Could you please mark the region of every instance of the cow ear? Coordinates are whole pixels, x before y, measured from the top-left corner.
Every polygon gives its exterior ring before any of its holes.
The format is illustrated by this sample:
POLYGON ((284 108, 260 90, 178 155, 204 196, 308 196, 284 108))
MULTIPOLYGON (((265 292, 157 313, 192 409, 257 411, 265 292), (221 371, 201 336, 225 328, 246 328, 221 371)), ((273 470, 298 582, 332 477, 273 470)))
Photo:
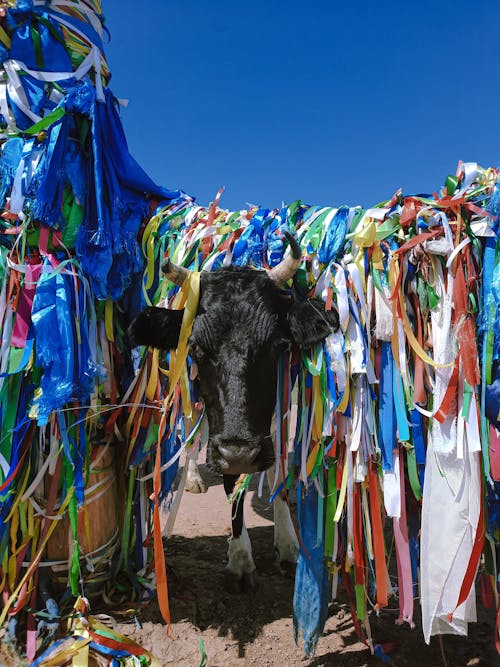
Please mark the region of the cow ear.
POLYGON ((145 345, 162 349, 169 350, 177 347, 179 339, 180 332, 184 311, 153 307, 147 307, 135 318, 129 327, 127 332, 131 348, 140 345, 145 345))
POLYGON ((337 311, 333 309, 329 311, 326 310, 324 302, 319 299, 312 298, 302 302, 295 302, 291 307, 287 316, 290 329, 293 341, 303 348, 309 347, 324 340, 331 333, 339 328, 339 319, 337 311))

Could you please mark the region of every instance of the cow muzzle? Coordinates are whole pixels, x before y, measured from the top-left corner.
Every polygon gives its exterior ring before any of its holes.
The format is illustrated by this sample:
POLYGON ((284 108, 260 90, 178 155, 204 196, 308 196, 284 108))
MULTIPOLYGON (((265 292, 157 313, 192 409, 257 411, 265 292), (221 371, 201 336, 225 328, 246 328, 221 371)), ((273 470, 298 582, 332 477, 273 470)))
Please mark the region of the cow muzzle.
POLYGON ((242 440, 214 437, 211 442, 212 448, 212 462, 224 474, 234 474, 251 473, 265 470, 271 466, 274 462, 274 455, 271 437, 266 438, 254 439, 248 441, 242 440))

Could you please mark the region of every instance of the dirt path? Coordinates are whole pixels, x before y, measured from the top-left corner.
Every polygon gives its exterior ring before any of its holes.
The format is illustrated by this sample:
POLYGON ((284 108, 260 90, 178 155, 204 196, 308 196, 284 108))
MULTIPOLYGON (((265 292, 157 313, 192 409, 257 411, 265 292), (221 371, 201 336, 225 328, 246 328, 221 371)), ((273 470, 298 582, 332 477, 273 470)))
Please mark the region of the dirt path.
MULTIPOLYGON (((281 575, 273 560, 272 509, 268 506, 267 491, 258 499, 255 479, 246 500, 245 513, 259 577, 259 589, 256 594, 235 596, 226 592, 222 586, 229 533, 229 508, 225 499, 220 477, 213 476, 201 465, 202 475, 210 486, 205 495, 184 494, 175 526, 174 535, 167 543, 167 557, 174 641, 168 638, 156 604, 152 604, 143 611, 140 618, 142 630, 133 623, 121 623, 120 629, 151 650, 163 666, 196 667, 200 662, 199 638, 203 640, 207 654, 209 667, 246 665, 315 667, 330 665, 353 667, 382 664, 381 660, 371 656, 367 648, 357 640, 346 601, 332 604, 324 635, 319 639, 316 655, 309 660, 304 659, 302 650, 296 647, 293 638, 292 613, 293 581, 281 575)), ((394 625, 397 614, 395 600, 392 609, 384 610, 378 619, 372 614, 371 623, 375 642, 392 642, 391 665, 443 665, 439 641, 435 638, 429 647, 424 643, 418 618, 414 630, 394 625)), ((449 667, 489 667, 500 664, 500 660, 495 651, 493 637, 494 611, 485 612, 480 610, 479 622, 471 627, 469 638, 443 637, 443 646, 449 667)))

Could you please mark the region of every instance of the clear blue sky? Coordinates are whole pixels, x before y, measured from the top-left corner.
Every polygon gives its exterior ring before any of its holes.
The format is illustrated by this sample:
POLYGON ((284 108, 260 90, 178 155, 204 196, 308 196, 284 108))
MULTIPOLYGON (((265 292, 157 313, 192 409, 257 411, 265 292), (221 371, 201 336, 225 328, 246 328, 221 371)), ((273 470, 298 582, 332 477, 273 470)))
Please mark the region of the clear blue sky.
POLYGON ((500 164, 500 4, 496 0, 393 2, 315 0, 300 2, 295 0, 102 0, 111 39, 106 51, 113 76, 110 86, 117 97, 129 99, 129 107, 121 113, 132 154, 155 180, 170 188, 182 188, 204 205, 211 201, 220 186, 226 187, 220 206, 237 210, 249 203, 273 207, 300 198, 309 204, 368 206, 391 196, 400 185, 406 194, 435 191, 461 159, 488 166, 500 164))

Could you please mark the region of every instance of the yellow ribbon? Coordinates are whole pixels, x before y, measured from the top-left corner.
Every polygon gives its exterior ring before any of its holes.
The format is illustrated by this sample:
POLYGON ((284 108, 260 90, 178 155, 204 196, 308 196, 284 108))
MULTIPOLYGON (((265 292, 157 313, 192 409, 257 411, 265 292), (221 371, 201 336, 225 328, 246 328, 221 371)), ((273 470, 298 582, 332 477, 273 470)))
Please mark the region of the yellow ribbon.
POLYGON ((372 246, 376 239, 376 226, 374 220, 370 218, 370 220, 360 231, 355 233, 354 241, 358 247, 363 248, 372 246))
POLYGON ((147 261, 146 272, 145 270, 146 282, 143 281, 143 292, 147 305, 152 305, 147 292, 152 286, 155 274, 155 246, 156 234, 160 225, 163 220, 163 210, 151 218, 144 230, 142 238, 142 251, 147 261))
POLYGON ((321 391, 321 380, 319 375, 315 376, 312 376, 312 383, 313 391, 316 397, 313 428, 314 440, 320 441, 322 437, 324 409, 323 399, 321 391))
MULTIPOLYGON (((51 524, 44 538, 41 542, 38 550, 20 581, 18 585, 12 593, 0 614, 0 628, 4 622, 9 610, 14 603, 23 586, 31 576, 38 565, 43 553, 43 551, 58 523, 58 520, 52 520, 51 524)), ((62 505, 57 513, 57 516, 61 516, 65 511, 73 495, 74 489, 70 488, 62 505)))
POLYGON ((389 266, 389 278, 392 297, 391 305, 393 320, 393 331, 391 339, 391 346, 393 358, 397 368, 400 369, 400 364, 398 340, 398 328, 397 324, 398 320, 397 313, 397 302, 394 297, 398 275, 398 263, 396 259, 393 259, 389 266))
POLYGON ((21 501, 22 497, 23 496, 27 486, 31 469, 31 465, 28 463, 23 481, 22 482, 21 487, 17 495, 16 499, 8 516, 4 521, 4 523, 8 523, 12 518, 13 515, 21 501))
POLYGON ((375 241, 372 252, 371 259, 373 269, 377 270, 384 271, 385 267, 384 266, 384 254, 381 248, 379 241, 375 241))
POLYGON ((88 667, 88 645, 91 641, 90 638, 83 638, 83 637, 74 641, 67 647, 57 651, 56 654, 51 657, 50 655, 40 663, 39 667, 58 667, 61 665, 66 664, 73 657, 73 667, 88 667), (75 662, 74 656, 79 655, 85 646, 87 649, 87 662, 75 662))
POLYGON ((376 225, 374 220, 368 218, 369 222, 363 226, 360 230, 355 232, 353 242, 358 249, 354 262, 358 268, 363 287, 366 292, 366 286, 364 266, 364 252, 365 248, 373 246, 376 241, 376 225))
POLYGON ((114 342, 113 319, 113 301, 108 298, 105 303, 105 324, 106 336, 109 342, 114 342))
POLYGON ((82 641, 76 653, 73 657, 72 663, 72 667, 88 667, 89 661, 89 646, 91 639, 86 632, 82 630, 83 631, 76 633, 82 635, 82 641))
MULTIPOLYGON (((445 368, 454 366, 454 362, 443 364, 435 362, 425 351, 421 346, 414 334, 409 321, 406 309, 401 307, 403 329, 405 333, 409 343, 419 357, 427 363, 437 368, 445 368)), ((402 287, 399 287, 399 295, 400 303, 403 303, 403 299, 404 299, 402 287)), ((393 330, 397 330, 395 326, 393 330)))
POLYGON ((343 472, 342 477, 341 487, 338 499, 338 503, 334 517, 334 522, 337 523, 340 519, 342 513, 346 495, 348 475, 348 465, 347 456, 351 456, 350 452, 346 447, 346 458, 344 462, 343 472))
POLYGON ((364 515, 364 519, 366 540, 367 553, 370 560, 374 561, 374 553, 372 535, 371 525, 367 494, 366 483, 361 484, 361 485, 361 490, 362 510, 364 515))
POLYGON ((453 366, 454 362, 443 364, 436 362, 427 354, 418 341, 413 332, 405 307, 405 298, 403 293, 402 280, 396 292, 398 273, 398 261, 394 256, 389 266, 389 272, 392 300, 392 310, 395 326, 393 327, 392 344, 392 352, 397 368, 400 367, 399 355, 398 332, 398 328, 395 323, 398 321, 397 310, 397 301, 399 300, 403 330, 410 345, 418 356, 425 362, 436 368, 445 368, 453 366))
POLYGON ((313 470, 316 463, 318 453, 320 446, 320 442, 317 442, 310 453, 307 460, 306 465, 306 474, 308 478, 313 470))
POLYGON ((152 352, 151 359, 151 368, 146 389, 146 395, 147 399, 151 401, 154 400, 158 383, 159 369, 159 348, 154 348, 152 352))
POLYGON ((189 418, 192 416, 192 409, 189 391, 187 381, 186 364, 186 360, 188 352, 188 342, 198 307, 200 288, 200 272, 192 272, 186 277, 181 291, 182 295, 181 301, 185 300, 184 312, 179 339, 174 362, 169 373, 169 391, 165 399, 165 405, 167 405, 173 394, 174 389, 184 373, 184 390, 181 388, 183 411, 185 416, 189 418))
POLYGON ((0 41, 4 44, 7 49, 10 49, 11 45, 11 39, 7 32, 6 32, 2 26, 0 26, 0 41))
POLYGON ((346 386, 340 402, 338 408, 338 413, 344 414, 347 408, 348 403, 350 394, 350 374, 348 371, 346 381, 346 386))

